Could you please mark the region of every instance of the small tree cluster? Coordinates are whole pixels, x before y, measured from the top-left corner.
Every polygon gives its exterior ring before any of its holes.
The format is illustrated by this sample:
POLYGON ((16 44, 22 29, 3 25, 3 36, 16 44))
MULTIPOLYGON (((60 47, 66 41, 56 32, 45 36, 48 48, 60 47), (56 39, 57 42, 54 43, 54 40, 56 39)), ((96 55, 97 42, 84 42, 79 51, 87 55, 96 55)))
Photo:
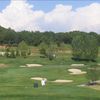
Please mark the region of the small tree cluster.
POLYGON ((49 45, 49 46, 43 43, 42 43, 40 47, 40 51, 41 57, 46 57, 50 60, 53 60, 55 57, 55 46, 53 45, 49 45))

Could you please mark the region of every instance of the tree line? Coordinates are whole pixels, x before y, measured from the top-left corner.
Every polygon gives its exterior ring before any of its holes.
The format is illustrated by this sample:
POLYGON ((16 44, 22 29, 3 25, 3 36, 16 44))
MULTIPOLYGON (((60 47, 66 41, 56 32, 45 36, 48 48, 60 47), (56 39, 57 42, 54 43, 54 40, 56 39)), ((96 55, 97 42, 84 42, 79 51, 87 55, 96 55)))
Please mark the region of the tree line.
POLYGON ((4 44, 9 45, 18 45, 21 41, 25 41, 28 45, 37 46, 38 46, 42 43, 44 43, 48 45, 56 43, 54 44, 58 44, 56 45, 59 46, 63 43, 67 44, 71 44, 74 37, 78 35, 79 34, 84 34, 82 33, 92 35, 96 37, 98 41, 98 42, 100 46, 100 35, 94 32, 92 32, 88 33, 79 31, 65 32, 60 32, 56 33, 51 31, 41 32, 37 31, 35 32, 31 31, 30 33, 30 31, 26 31, 16 32, 10 28, 6 29, 6 28, 0 26, 0 45, 6 45, 4 44))

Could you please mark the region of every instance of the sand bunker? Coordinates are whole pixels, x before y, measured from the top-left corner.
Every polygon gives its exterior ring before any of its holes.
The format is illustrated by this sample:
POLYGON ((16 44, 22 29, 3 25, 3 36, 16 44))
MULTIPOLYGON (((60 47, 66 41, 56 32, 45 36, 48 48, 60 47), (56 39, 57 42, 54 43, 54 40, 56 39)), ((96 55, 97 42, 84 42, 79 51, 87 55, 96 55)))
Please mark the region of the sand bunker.
POLYGON ((27 67, 23 65, 22 65, 19 67, 27 67))
POLYGON ((27 67, 39 67, 43 65, 37 64, 26 64, 27 67))
POLYGON ((85 87, 86 85, 87 84, 83 84, 79 85, 76 86, 80 87, 85 87))
POLYGON ((72 67, 79 67, 84 66, 84 64, 71 64, 72 67))
POLYGON ((50 82, 59 83, 66 83, 73 82, 73 80, 63 80, 59 79, 59 80, 52 81, 50 82))
POLYGON ((30 79, 35 80, 41 81, 43 79, 48 80, 46 78, 38 77, 33 77, 30 79))
POLYGON ((41 67, 43 65, 37 64, 28 64, 24 65, 19 66, 21 67, 41 67))
POLYGON ((87 72, 83 71, 79 70, 81 69, 68 69, 68 71, 72 73, 69 73, 75 75, 81 74, 85 74, 87 72))

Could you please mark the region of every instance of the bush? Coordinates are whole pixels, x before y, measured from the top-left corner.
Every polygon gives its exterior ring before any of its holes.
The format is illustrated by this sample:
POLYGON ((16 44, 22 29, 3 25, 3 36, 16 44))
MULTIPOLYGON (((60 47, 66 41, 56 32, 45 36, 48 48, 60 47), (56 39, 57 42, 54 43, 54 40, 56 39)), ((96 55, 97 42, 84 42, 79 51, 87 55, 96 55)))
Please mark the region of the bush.
POLYGON ((53 60, 54 58, 53 53, 51 52, 49 52, 47 56, 48 56, 49 60, 53 60))
POLYGON ((46 57, 47 56, 46 51, 46 49, 44 48, 42 48, 39 50, 41 55, 44 57, 46 57))
POLYGON ((39 49, 41 55, 43 55, 40 57, 46 57, 50 60, 53 60, 55 57, 56 45, 54 45, 50 44, 49 46, 43 43, 42 43, 40 47, 40 51, 39 49))
POLYGON ((16 58, 16 53, 15 49, 11 48, 10 51, 10 57, 12 58, 16 58))
POLYGON ((8 46, 5 50, 5 56, 8 58, 10 55, 10 48, 8 46))

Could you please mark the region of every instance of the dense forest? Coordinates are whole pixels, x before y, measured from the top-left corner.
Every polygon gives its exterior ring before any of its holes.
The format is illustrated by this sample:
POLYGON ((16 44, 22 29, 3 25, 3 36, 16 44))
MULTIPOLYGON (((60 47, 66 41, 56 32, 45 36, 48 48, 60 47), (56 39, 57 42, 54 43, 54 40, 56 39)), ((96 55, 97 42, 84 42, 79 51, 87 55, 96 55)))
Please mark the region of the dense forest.
POLYGON ((18 45, 21 41, 25 41, 28 45, 37 46, 41 44, 41 43, 45 43, 49 45, 49 44, 54 43, 58 45, 59 47, 61 43, 70 44, 71 44, 73 38, 78 35, 80 34, 84 34, 82 33, 92 35, 97 38, 99 46, 100 44, 100 35, 94 32, 90 32, 88 33, 79 31, 63 32, 56 33, 51 31, 42 32, 36 31, 37 32, 30 31, 32 32, 26 31, 16 32, 10 28, 7 29, 1 26, 0 27, 0 45, 6 45, 4 44, 9 45, 18 45))

